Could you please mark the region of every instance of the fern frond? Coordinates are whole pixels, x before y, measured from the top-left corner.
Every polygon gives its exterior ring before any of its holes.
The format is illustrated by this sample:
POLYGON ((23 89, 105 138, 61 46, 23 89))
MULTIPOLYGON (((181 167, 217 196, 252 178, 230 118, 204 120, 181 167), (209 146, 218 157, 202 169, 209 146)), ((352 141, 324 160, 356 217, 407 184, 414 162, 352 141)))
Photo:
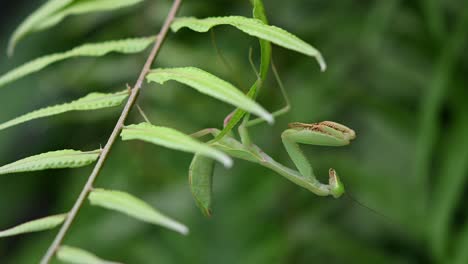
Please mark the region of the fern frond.
POLYGON ((0 87, 40 70, 56 62, 75 57, 97 57, 105 55, 111 52, 116 52, 126 54, 138 53, 147 48, 155 39, 155 37, 146 37, 142 38, 136 38, 120 40, 116 40, 97 43, 85 44, 74 48, 68 51, 44 56, 26 63, 0 76, 0 87))
POLYGON ((33 120, 72 111, 82 111, 93 110, 117 106, 121 104, 128 96, 128 89, 120 92, 107 94, 101 93, 91 93, 77 100, 67 103, 48 107, 40 109, 34 111, 8 121, 4 123, 0 124, 0 130, 4 129, 23 123, 33 120))
POLYGON ((89 252, 79 248, 63 245, 58 250, 56 254, 57 258, 61 261, 65 263, 76 264, 120 264, 122 263, 104 260, 89 252))
POLYGON ((100 150, 96 150, 87 152, 78 151, 74 150, 60 150, 58 151, 53 151, 32 156, 28 157, 6 165, 0 167, 0 174, 16 173, 20 172, 35 171, 50 169, 69 168, 73 168, 82 167, 90 164, 96 160, 99 156, 101 152, 100 150))
POLYGON ((13 55, 14 49, 17 43, 26 35, 33 30, 36 25, 41 21, 49 16, 55 12, 66 6, 75 0, 49 0, 43 5, 38 9, 26 18, 18 27, 14 32, 12 36, 9 41, 7 52, 9 56, 13 55))
POLYGON ((50 0, 42 6, 28 17, 14 32, 10 40, 8 48, 8 53, 11 57, 14 51, 14 49, 18 42, 28 34, 49 28, 59 23, 66 17, 70 15, 75 15, 119 9, 125 7, 137 4, 144 0, 101 0, 85 1, 63 0, 50 0))
POLYGON ((13 236, 21 234, 42 231, 52 229, 63 223, 67 215, 68 214, 62 214, 58 215, 55 215, 42 218, 26 222, 11 228, 1 231, 0 232, 0 237, 6 237, 13 236))
POLYGON ((147 123, 141 123, 136 125, 130 125, 124 127, 121 134, 122 140, 141 140, 168 148, 191 153, 196 153, 215 159, 220 162, 226 167, 232 166, 232 159, 222 152, 181 132, 171 128, 151 125, 147 123))
POLYGON ((195 67, 183 67, 181 68, 169 68, 152 70, 147 76, 147 80, 162 84, 170 80, 174 80, 180 82, 189 86, 204 94, 205 94, 255 114, 259 116, 268 122, 273 124, 273 116, 256 102, 244 94, 237 88, 231 84, 207 72, 195 67))
POLYGON ((162 226, 178 232, 182 234, 188 234, 188 228, 184 225, 160 213, 144 201, 124 192, 112 190, 94 189, 89 196, 89 200, 92 205, 101 207, 121 212, 142 221, 162 226))
POLYGON ((275 26, 267 25, 258 19, 239 16, 228 16, 224 17, 212 17, 201 19, 190 17, 183 17, 175 19, 171 26, 171 29, 176 32, 181 28, 185 27, 198 32, 206 32, 215 26, 222 25, 231 25, 248 34, 271 42, 279 46, 296 51, 303 54, 314 57, 319 64, 322 71, 326 71, 326 64, 320 52, 312 46, 294 35, 285 30, 275 26))

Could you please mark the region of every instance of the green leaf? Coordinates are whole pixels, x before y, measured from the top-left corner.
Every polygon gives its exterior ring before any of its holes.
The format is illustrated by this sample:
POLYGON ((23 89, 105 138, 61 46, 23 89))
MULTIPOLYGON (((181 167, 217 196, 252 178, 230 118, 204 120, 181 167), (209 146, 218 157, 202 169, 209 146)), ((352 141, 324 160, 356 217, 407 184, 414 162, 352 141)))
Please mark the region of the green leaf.
POLYGON ((59 215, 55 215, 42 218, 34 220, 24 223, 3 231, 0 231, 0 237, 6 237, 13 236, 21 234, 42 231, 52 229, 62 224, 68 214, 61 214, 59 215))
POLYGON ((57 53, 44 56, 24 64, 8 72, 0 77, 0 86, 4 86, 4 85, 19 79, 30 74, 38 71, 53 63, 74 57, 99 57, 111 52, 116 52, 126 54, 137 53, 142 51, 148 47, 155 39, 154 37, 147 37, 143 38, 137 38, 102 42, 98 43, 85 44, 74 48, 68 51, 61 53, 57 53))
POLYGON ((25 114, 17 118, 15 118, 4 123, 0 124, 0 130, 1 130, 32 120, 46 117, 56 115, 67 112, 74 111, 82 111, 93 110, 117 106, 121 104, 128 96, 128 89, 120 92, 107 94, 101 93, 91 93, 77 100, 67 103, 44 108, 25 114))
POLYGON ((118 9, 125 7, 134 5, 144 1, 145 0, 94 0, 92 1, 77 1, 54 13, 50 16, 46 18, 36 25, 33 29, 33 31, 38 31, 46 29, 51 27, 59 23, 66 17, 70 15, 76 15, 89 13, 96 12, 113 10, 118 9))
POLYGON ((61 261, 66 263, 75 264, 120 264, 117 262, 113 262, 104 260, 89 252, 79 248, 62 245, 58 250, 56 254, 57 258, 61 261))
POLYGON ((0 174, 16 173, 20 172, 35 171, 50 169, 68 168, 72 168, 81 167, 88 165, 95 161, 99 156, 101 152, 100 150, 96 150, 87 152, 83 152, 74 150, 60 150, 58 151, 53 151, 41 154, 28 157, 6 165, 0 167, 0 174))
POLYGON ((222 152, 181 132, 171 128, 151 125, 147 123, 141 123, 136 125, 132 125, 124 127, 121 134, 122 140, 141 140, 168 148, 186 152, 195 153, 215 159, 224 164, 224 166, 228 167, 232 166, 232 159, 222 152))
MULTIPOLYGON (((451 224, 458 219, 456 212, 459 201, 463 200, 466 184, 466 176, 468 171, 468 139, 466 136, 468 133, 468 106, 464 103, 466 95, 456 95, 455 98, 463 98, 449 103, 453 112, 451 119, 453 125, 444 126, 444 141, 441 141, 441 145, 445 148, 437 151, 440 155, 438 163, 438 173, 431 191, 431 195, 434 199, 431 203, 430 232, 431 252, 440 259, 445 259, 451 241, 454 241, 455 232, 460 238, 462 228, 455 230, 451 224)), ((464 255, 468 258, 468 253, 464 255)), ((468 238, 465 238, 467 244, 468 238)), ((468 232, 468 225, 466 229, 468 232)))
POLYGON ((25 35, 34 30, 35 26, 43 20, 58 10, 64 7, 75 0, 49 0, 37 10, 27 17, 14 32, 12 36, 9 41, 8 50, 8 54, 11 56, 13 53, 16 45, 25 35))
POLYGON ((214 160, 210 158, 199 155, 195 155, 191 163, 189 170, 189 183, 192 194, 198 206, 206 216, 211 216, 212 212, 211 206, 212 204, 212 185, 214 164, 214 160))
POLYGON ((302 53, 309 56, 315 57, 323 72, 326 68, 326 64, 320 52, 316 49, 296 36, 278 27, 264 24, 265 23, 258 19, 239 16, 228 16, 224 17, 211 17, 203 19, 200 19, 192 17, 183 17, 175 19, 171 26, 171 29, 176 32, 181 28, 185 27, 198 32, 206 32, 214 26, 223 25, 231 25, 248 34, 273 43, 279 46, 302 53))
MULTIPOLYGON (((264 40, 260 39, 259 42, 260 42, 261 52, 261 56, 260 75, 262 83, 265 83, 266 79, 266 75, 267 75, 270 64, 271 58, 271 45, 269 41, 264 40)), ((254 6, 253 11, 253 15, 255 19, 259 19, 260 20, 266 25, 268 25, 268 21, 264 8, 263 2, 260 0, 253 0, 253 4, 254 6)))
POLYGON ((162 84, 170 80, 174 80, 185 84, 203 93, 240 108, 255 114, 264 119, 269 123, 273 123, 273 116, 265 110, 257 103, 248 97, 231 84, 207 72, 197 68, 191 67, 184 67, 182 68, 178 68, 156 69, 151 71, 146 77, 148 81, 153 81, 162 84))
POLYGON ((468 246, 468 221, 465 220, 459 230, 456 231, 457 237, 452 236, 453 240, 451 245, 453 245, 453 253, 454 251, 453 257, 447 260, 447 263, 460 264, 466 264, 468 261, 468 253, 466 249, 468 246))
POLYGON ((50 0, 32 14, 16 29, 11 38, 8 49, 8 54, 12 55, 17 44, 23 37, 30 33, 40 31, 51 27, 59 23, 66 17, 70 15, 75 15, 103 11, 113 10, 137 4, 144 0, 118 0, 120 1, 111 0, 75 1, 71 0, 50 0))
POLYGON ((186 226, 162 214, 143 201, 125 192, 100 189, 95 189, 89 194, 89 199, 92 205, 98 206, 121 212, 142 221, 165 227, 185 235, 189 232, 186 226))

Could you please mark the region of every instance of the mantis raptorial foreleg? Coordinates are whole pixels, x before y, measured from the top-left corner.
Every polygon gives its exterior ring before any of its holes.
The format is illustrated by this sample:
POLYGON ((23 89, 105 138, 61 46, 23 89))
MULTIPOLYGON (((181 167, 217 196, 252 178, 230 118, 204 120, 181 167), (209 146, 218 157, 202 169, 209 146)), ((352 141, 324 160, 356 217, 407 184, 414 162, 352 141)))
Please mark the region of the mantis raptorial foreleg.
MULTIPOLYGON (((311 165, 300 149, 298 143, 311 145, 332 146, 341 146, 348 145, 356 136, 355 132, 351 129, 343 125, 329 121, 312 124, 296 123, 291 123, 289 128, 282 133, 282 140, 287 152, 303 177, 310 179, 310 180, 315 182, 316 178, 311 165)), ((339 179, 334 169, 329 169, 329 180, 330 194, 337 198, 343 194, 344 188, 339 179)))
MULTIPOLYGON (((314 173, 311 165, 300 149, 298 144, 302 144, 328 146, 343 146, 349 144, 356 136, 353 130, 343 125, 329 121, 326 121, 312 124, 298 123, 292 123, 289 128, 282 133, 282 137, 283 143, 287 151, 299 171, 296 171, 285 166, 276 161, 254 144, 247 146, 238 141, 233 137, 227 136, 220 140, 211 143, 211 145, 228 154, 234 157, 257 163, 263 166, 273 170, 295 183, 305 188, 318 195, 325 196, 330 195, 336 198, 340 197, 344 192, 344 188, 335 170, 330 169, 329 174, 329 180, 328 184, 323 184, 318 181, 314 173)), ((216 136, 220 131, 214 128, 203 130, 192 135, 197 137, 209 134, 216 136)), ((190 172, 195 175, 198 172, 190 172)))

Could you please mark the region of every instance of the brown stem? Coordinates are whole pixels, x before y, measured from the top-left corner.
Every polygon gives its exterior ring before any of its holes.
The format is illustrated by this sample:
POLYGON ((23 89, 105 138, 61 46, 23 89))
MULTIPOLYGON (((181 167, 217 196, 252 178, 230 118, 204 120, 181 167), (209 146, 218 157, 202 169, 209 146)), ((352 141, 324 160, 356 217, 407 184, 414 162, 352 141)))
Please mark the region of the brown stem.
POLYGON ((89 194, 92 191, 93 185, 103 166, 123 126, 130 111, 135 103, 144 80, 161 48, 171 24, 180 6, 182 0, 174 0, 172 7, 161 29, 155 44, 149 55, 136 83, 132 89, 127 102, 101 154, 93 170, 75 203, 68 214, 64 223, 40 263, 43 264, 48 264, 60 246, 63 240, 75 218, 89 194))

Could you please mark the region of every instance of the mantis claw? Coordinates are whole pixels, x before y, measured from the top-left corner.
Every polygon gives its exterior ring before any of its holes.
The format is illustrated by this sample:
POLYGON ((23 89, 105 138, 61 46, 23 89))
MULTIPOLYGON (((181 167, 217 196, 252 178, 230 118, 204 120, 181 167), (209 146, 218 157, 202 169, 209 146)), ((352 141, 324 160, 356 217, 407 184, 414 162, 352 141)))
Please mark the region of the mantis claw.
POLYGON ((333 168, 330 168, 329 171, 329 186, 331 195, 335 198, 339 198, 345 191, 344 185, 343 184, 339 178, 337 173, 336 172, 333 168))

